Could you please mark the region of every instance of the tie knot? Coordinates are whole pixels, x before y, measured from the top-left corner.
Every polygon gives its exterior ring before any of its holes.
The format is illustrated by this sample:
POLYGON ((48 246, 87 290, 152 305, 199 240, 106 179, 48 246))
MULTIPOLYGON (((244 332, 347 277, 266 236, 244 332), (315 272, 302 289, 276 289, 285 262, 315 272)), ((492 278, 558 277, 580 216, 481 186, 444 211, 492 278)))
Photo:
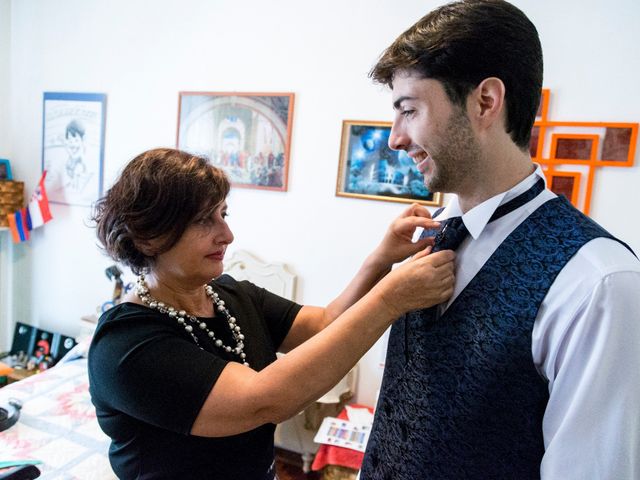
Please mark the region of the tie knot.
POLYGON ((442 250, 456 250, 469 233, 460 216, 448 219, 444 222, 440 231, 436 234, 433 249, 433 253, 442 250))

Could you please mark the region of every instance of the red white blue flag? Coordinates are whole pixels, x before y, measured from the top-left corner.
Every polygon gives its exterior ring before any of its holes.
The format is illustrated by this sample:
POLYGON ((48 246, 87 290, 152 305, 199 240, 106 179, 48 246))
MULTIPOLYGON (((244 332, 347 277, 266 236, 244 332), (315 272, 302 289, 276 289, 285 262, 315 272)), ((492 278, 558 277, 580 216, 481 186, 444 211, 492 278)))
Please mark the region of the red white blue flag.
POLYGON ((27 221, 28 229, 32 230, 41 226, 52 219, 52 216, 50 212, 49 203, 44 183, 46 175, 46 170, 45 170, 32 196, 27 208, 27 221))

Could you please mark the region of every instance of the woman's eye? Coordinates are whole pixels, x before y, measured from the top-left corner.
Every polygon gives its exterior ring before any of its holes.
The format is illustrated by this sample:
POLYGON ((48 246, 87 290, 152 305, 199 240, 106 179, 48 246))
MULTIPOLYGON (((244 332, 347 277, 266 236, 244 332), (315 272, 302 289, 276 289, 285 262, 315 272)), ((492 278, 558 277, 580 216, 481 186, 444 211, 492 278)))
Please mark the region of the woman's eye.
MULTIPOLYGON (((213 214, 210 216, 203 217, 194 221, 195 224, 203 226, 211 226, 215 224, 216 222, 216 218, 215 214, 213 214)), ((229 216, 228 212, 225 211, 220 213, 220 217, 224 220, 225 219, 229 216)))

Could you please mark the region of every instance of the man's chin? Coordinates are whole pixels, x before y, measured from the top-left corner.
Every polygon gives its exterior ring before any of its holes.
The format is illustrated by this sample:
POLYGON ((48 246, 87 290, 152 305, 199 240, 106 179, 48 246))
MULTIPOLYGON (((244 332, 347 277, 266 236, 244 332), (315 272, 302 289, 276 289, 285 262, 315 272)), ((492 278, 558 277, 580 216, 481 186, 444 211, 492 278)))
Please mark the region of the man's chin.
POLYGON ((427 189, 431 192, 439 191, 437 189, 438 183, 438 179, 431 176, 425 176, 424 179, 424 184, 427 189))

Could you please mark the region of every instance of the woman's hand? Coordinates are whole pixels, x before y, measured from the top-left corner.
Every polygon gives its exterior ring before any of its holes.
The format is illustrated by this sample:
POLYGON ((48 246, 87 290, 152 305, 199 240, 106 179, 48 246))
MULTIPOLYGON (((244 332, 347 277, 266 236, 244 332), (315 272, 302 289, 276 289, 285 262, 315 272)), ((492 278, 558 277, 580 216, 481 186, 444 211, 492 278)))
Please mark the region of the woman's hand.
POLYGON ((424 207, 416 203, 414 203, 392 222, 381 242, 372 255, 378 262, 382 262, 389 267, 424 249, 428 246, 433 244, 433 238, 431 237, 413 242, 412 238, 417 227, 422 227, 426 229, 438 228, 440 223, 431 219, 430 212, 424 207))
POLYGON ((454 265, 455 253, 450 250, 444 250, 431 254, 431 245, 424 250, 415 255, 410 261, 395 269, 384 277, 374 288, 372 292, 379 296, 384 306, 390 313, 392 317, 396 318, 409 311, 433 306, 445 301, 452 296, 454 285, 454 265))

